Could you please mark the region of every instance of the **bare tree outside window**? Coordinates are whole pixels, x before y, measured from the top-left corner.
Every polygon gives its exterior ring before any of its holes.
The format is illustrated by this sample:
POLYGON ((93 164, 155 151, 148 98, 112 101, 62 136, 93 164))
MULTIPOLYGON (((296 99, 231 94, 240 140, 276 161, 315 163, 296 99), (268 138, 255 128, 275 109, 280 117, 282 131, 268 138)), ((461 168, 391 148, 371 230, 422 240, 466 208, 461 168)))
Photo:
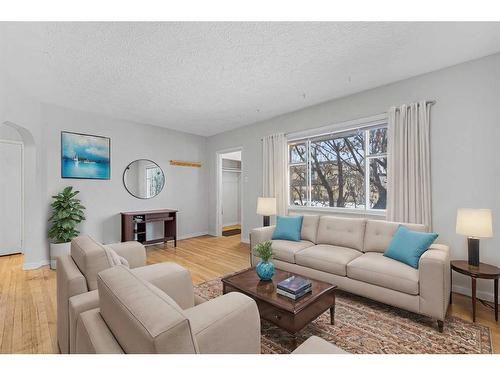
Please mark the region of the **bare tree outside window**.
POLYGON ((301 143, 297 144, 289 144, 289 162, 290 200, 292 205, 303 206, 307 205, 308 174, 307 171, 307 147, 305 143, 301 143))
POLYGON ((370 154, 369 161, 370 171, 369 179, 370 209, 385 209, 387 201, 387 127, 372 129, 369 132, 369 150, 370 154))
POLYGON ((346 134, 337 134, 290 143, 289 147, 290 205, 318 207, 337 207, 357 209, 385 209, 387 194, 386 190, 387 182, 387 127, 383 126, 375 129, 359 130, 346 134))
POLYGON ((311 206, 322 207, 348 207, 353 208, 364 207, 365 202, 364 195, 364 142, 363 133, 337 138, 327 138, 314 141, 311 141, 311 167, 313 176, 317 177, 311 180, 311 206))

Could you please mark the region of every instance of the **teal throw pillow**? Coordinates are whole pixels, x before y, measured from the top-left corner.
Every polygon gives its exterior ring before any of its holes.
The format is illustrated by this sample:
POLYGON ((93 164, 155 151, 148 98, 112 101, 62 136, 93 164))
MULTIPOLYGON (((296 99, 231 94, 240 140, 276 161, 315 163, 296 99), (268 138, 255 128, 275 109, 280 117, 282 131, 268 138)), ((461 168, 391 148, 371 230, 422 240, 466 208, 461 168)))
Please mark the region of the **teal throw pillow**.
POLYGON ((418 269, 419 260, 422 255, 438 237, 438 233, 429 233, 412 231, 400 224, 392 239, 388 247, 384 253, 384 256, 388 257, 406 264, 414 268, 418 269))
POLYGON ((301 231, 303 219, 303 216, 277 216, 276 221, 276 227, 273 233, 272 238, 274 240, 280 240, 301 241, 301 231))

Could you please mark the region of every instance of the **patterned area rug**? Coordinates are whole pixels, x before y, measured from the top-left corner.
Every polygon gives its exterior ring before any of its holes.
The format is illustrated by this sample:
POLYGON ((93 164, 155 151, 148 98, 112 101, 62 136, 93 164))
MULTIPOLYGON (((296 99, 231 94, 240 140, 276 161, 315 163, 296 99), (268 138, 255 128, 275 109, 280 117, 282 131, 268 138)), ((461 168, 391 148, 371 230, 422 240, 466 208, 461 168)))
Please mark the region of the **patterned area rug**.
MULTIPOLYGON (((347 293, 338 292, 336 302, 335 326, 330 325, 329 312, 325 312, 301 331, 297 338, 297 344, 301 343, 313 335, 319 336, 345 350, 350 353, 371 354, 418 354, 422 353, 439 354, 484 354, 493 353, 489 328, 453 316, 446 319, 443 333, 438 333, 436 322, 432 319, 347 293)), ((262 353, 275 354, 290 353, 294 349, 291 335, 274 325, 262 320, 262 353)), ((222 284, 219 278, 199 285, 195 287, 195 293, 206 299, 211 299, 222 294, 222 284)))

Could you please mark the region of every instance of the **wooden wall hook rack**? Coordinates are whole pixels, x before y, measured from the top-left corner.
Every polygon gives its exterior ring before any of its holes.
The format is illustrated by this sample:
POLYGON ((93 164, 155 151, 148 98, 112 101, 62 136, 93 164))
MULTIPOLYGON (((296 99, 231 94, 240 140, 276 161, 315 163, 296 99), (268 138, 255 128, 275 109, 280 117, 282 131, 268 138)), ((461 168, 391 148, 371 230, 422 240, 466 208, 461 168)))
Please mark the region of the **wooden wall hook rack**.
POLYGON ((180 160, 170 160, 170 165, 179 166, 191 167, 195 167, 199 168, 202 166, 201 162, 182 161, 180 160))

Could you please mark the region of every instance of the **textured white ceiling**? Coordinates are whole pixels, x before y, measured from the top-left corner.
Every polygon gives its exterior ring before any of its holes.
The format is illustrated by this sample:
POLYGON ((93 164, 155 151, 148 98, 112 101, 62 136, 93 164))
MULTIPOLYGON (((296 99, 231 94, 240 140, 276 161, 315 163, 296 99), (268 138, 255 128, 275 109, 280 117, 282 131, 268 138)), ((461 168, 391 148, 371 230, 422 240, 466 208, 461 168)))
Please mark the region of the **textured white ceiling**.
POLYGON ((7 73, 23 90, 45 102, 203 135, 211 135, 332 99, 459 63, 500 51, 500 23, 222 23, 4 23, 0 25, 7 73))

